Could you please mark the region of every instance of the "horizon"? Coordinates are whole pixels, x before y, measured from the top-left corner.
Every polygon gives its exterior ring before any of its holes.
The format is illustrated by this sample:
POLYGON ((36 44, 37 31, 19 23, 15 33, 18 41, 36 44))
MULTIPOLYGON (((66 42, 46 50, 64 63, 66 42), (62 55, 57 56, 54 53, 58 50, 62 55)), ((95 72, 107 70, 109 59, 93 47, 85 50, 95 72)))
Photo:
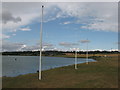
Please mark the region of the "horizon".
MULTIPOLYGON (((96 52, 97 51, 102 52, 106 51, 107 52, 119 52, 119 50, 77 50, 77 52, 87 52, 85 51, 92 52, 96 52)), ((73 50, 69 51, 65 51, 59 50, 45 50, 47 51, 43 51, 41 52, 45 52, 49 51, 47 52, 51 51, 55 52, 53 51, 62 52, 75 52, 76 50, 71 51, 73 50)), ((9 52, 40 52, 40 50, 36 51, 6 51, 0 52, 0 53, 9 52)))

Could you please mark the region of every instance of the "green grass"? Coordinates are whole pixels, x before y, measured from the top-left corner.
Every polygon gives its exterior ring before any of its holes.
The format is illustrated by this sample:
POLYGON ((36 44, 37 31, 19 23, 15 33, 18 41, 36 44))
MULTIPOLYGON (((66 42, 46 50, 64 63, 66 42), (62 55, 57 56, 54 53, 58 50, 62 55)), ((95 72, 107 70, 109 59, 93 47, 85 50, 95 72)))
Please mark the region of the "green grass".
POLYGON ((118 58, 116 57, 108 57, 106 58, 102 57, 98 57, 100 58, 96 58, 97 62, 90 62, 87 66, 84 62, 84 64, 79 64, 77 70, 74 69, 74 65, 62 67, 44 71, 42 73, 42 80, 38 80, 38 73, 22 75, 15 77, 3 77, 3 88, 117 88, 118 86, 118 58))

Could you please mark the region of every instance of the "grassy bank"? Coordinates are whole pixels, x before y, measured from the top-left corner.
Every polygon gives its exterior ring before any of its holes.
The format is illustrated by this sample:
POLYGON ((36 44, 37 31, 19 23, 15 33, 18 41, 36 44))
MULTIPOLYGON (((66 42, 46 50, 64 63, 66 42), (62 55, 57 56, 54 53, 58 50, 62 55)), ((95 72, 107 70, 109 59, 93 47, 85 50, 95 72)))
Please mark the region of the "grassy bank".
POLYGON ((3 88, 117 88, 118 86, 118 82, 117 84, 118 78, 118 71, 117 73, 118 67, 118 58, 116 57, 98 57, 100 58, 96 58, 97 62, 90 62, 87 66, 84 62, 84 64, 79 64, 77 70, 75 70, 73 65, 71 66, 64 67, 48 70, 42 72, 42 80, 39 81, 38 78, 38 73, 22 75, 15 77, 3 77, 3 88))
MULTIPOLYGON (((88 56, 89 58, 94 58, 94 57, 117 57, 118 56, 118 54, 106 54, 106 53, 103 53, 103 54, 88 54, 88 56)), ((49 56, 49 57, 67 57, 67 58, 74 58, 76 56, 73 54, 72 55, 53 55, 53 56, 49 56)), ((86 58, 86 54, 77 54, 77 56, 78 58, 86 58)), ((120 55, 120 54, 119 55, 120 55)))

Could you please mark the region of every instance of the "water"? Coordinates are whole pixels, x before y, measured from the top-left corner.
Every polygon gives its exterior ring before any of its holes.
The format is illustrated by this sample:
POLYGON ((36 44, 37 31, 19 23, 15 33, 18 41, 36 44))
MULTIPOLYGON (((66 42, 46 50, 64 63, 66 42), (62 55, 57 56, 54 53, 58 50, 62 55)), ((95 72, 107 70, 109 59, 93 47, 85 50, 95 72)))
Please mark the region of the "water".
MULTIPOLYGON (((36 73, 39 67, 39 56, 3 56, 2 59, 2 76, 14 77, 19 75, 31 73, 36 73)), ((42 70, 46 70, 58 67, 66 66, 74 64, 74 58, 70 58, 56 57, 42 57, 42 70)), ((86 59, 84 58, 78 58, 78 63, 85 63, 86 61, 86 59)), ((90 59, 87 60, 90 62, 94 61, 96 60, 90 59)))

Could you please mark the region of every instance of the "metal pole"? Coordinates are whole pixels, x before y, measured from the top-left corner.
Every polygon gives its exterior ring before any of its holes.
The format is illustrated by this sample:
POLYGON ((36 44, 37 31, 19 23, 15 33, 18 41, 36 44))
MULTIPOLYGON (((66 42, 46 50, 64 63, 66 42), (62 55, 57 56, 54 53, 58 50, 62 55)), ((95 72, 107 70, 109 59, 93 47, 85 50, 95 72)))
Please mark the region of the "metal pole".
POLYGON ((42 72, 41 74, 41 68, 42 64, 41 66, 42 54, 42 29, 43 17, 43 10, 44 6, 42 4, 42 10, 41 23, 40 36, 40 56, 39 69, 39 80, 43 79, 42 78, 42 74, 41 76, 42 72))
POLYGON ((77 49, 75 52, 75 69, 77 69, 77 49))
POLYGON ((87 42, 87 46, 86 57, 86 64, 88 64, 88 44, 87 42))

